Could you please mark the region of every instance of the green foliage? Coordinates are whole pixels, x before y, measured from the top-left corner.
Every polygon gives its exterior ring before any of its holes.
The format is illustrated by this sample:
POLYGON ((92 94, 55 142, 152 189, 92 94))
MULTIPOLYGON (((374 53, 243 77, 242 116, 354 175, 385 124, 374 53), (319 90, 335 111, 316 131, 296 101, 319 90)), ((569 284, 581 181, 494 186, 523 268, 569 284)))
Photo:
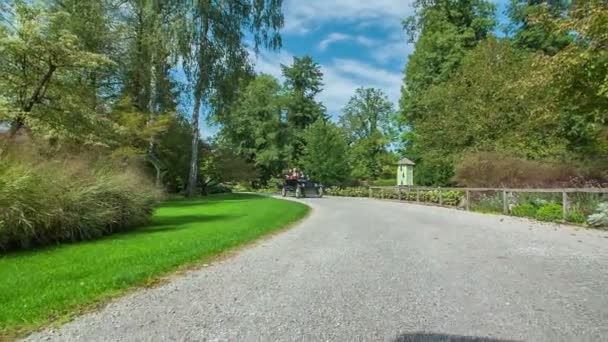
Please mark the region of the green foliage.
POLYGON ((229 188, 219 183, 235 182, 239 183, 252 182, 258 179, 259 175, 254 165, 244 160, 238 155, 231 150, 222 146, 215 144, 202 144, 201 155, 199 184, 203 194, 211 194, 224 192, 228 192, 229 188))
POLYGON ((415 121, 424 117, 429 111, 418 107, 418 95, 431 85, 440 83, 448 79, 450 75, 459 65, 466 52, 487 36, 494 26, 494 5, 488 1, 483 0, 463 1, 451 1, 447 0, 433 1, 420 0, 415 2, 415 15, 404 20, 404 27, 410 37, 410 42, 415 42, 415 50, 409 57, 405 72, 405 81, 406 87, 402 87, 402 100, 401 105, 406 123, 411 126, 415 126, 415 121))
POLYGON ((503 203, 502 194, 498 193, 490 194, 483 194, 476 198, 473 196, 471 196, 471 200, 470 207, 471 210, 486 213, 502 213, 503 209, 503 203))
POLYGON ((569 0, 542 0, 538 1, 516 0, 511 0, 511 6, 509 7, 508 14, 511 20, 511 29, 514 43, 519 47, 534 50, 539 50, 549 54, 554 54, 568 45, 572 40, 570 35, 566 34, 556 34, 548 27, 539 23, 534 23, 534 18, 542 13, 548 15, 553 18, 558 18, 571 4, 569 0))
MULTIPOLYGON (((594 159, 605 160, 608 153, 608 124, 605 110, 608 106, 608 51, 605 47, 608 43, 608 7, 604 1, 598 0, 576 1, 562 14, 557 17, 546 11, 534 18, 535 23, 544 25, 551 29, 552 34, 561 35, 566 34, 574 38, 573 42, 550 57, 539 59, 540 70, 530 82, 535 86, 551 86, 555 91, 555 103, 564 134, 568 141, 570 150, 574 151, 583 159, 590 160, 594 159)), ((602 169, 608 169, 605 161, 602 169)))
POLYGON ((443 202, 445 205, 456 206, 460 204, 465 194, 461 191, 457 191, 451 190, 453 191, 443 191, 443 202))
POLYGON ((11 253, 0 258, 0 333, 20 329, 24 332, 35 330, 50 321, 58 320, 62 321, 92 305, 102 303, 136 286, 145 286, 180 267, 201 264, 210 258, 284 227, 306 215, 308 207, 299 203, 251 195, 240 195, 230 194, 204 197, 193 200, 176 200, 164 203, 156 211, 149 224, 136 230, 110 236, 86 243, 66 244, 37 253, 11 253))
POLYGON ((353 197, 369 197, 369 192, 368 188, 362 187, 347 187, 343 188, 339 187, 330 187, 325 189, 324 190, 325 194, 330 196, 353 197))
POLYGON ((563 217, 563 209, 561 205, 556 203, 548 203, 539 207, 536 212, 535 219, 542 221, 551 221, 553 222, 557 221, 561 221, 563 217))
POLYGON ((334 124, 323 119, 319 119, 304 132, 305 150, 300 163, 310 178, 327 186, 339 184, 346 180, 350 176, 349 161, 349 151, 345 136, 341 129, 334 124))
MULTIPOLYGON (((417 163, 415 175, 417 184, 428 185, 450 184, 456 168, 474 169, 469 156, 489 151, 502 159, 495 164, 505 163, 513 157, 522 166, 526 160, 539 161, 540 168, 536 174, 542 174, 547 165, 576 165, 576 170, 564 170, 568 173, 587 175, 586 170, 603 170, 593 173, 607 178, 606 156, 608 152, 605 108, 608 108, 606 50, 608 9, 603 1, 514 1, 510 13, 513 23, 513 35, 499 39, 489 34, 492 26, 491 6, 483 1, 418 1, 416 15, 406 21, 406 29, 418 37, 414 54, 409 58, 402 95, 400 125, 406 128, 402 140, 402 153, 417 163)), ((509 177, 491 181, 511 182, 509 177)), ((562 179, 542 179, 544 183, 562 179)), ((493 175, 487 170, 482 179, 493 175)), ((476 180, 468 178, 467 184, 476 180)))
POLYGON ((587 221, 587 217, 582 211, 577 208, 571 208, 568 212, 568 214, 566 220, 568 222, 579 224, 585 224, 587 221))
MULTIPOLYGON (((460 204, 464 196, 463 191, 447 190, 426 190, 417 192, 415 191, 410 191, 406 188, 402 190, 402 200, 407 201, 415 201, 433 203, 439 204, 439 195, 441 191, 443 205, 452 206, 456 206, 460 204)), ((332 187, 325 189, 325 194, 332 196, 355 197, 370 197, 369 188, 365 187, 346 187, 342 188, 338 187, 332 187)), ((386 189, 373 189, 372 194, 373 198, 394 199, 399 199, 397 188, 388 188, 386 189)))
POLYGON ((522 217, 528 217, 532 218, 536 217, 537 209, 535 205, 531 203, 525 202, 526 203, 522 203, 515 206, 511 209, 511 214, 515 216, 522 217))
POLYGON ((291 65, 281 65, 282 72, 285 79, 284 86, 284 90, 285 94, 284 99, 287 125, 289 129, 291 151, 289 163, 293 165, 299 164, 300 158, 303 153, 306 144, 302 135, 303 130, 304 130, 319 119, 325 119, 325 107, 319 102, 315 100, 315 96, 319 94, 322 90, 323 82, 322 84, 323 75, 320 65, 309 56, 294 57, 291 65))
POLYGON ((394 126, 394 112, 392 104, 381 90, 373 88, 358 88, 345 107, 340 118, 340 125, 345 132, 348 142, 351 147, 351 162, 353 166, 353 177, 359 179, 375 179, 381 177, 387 154, 387 147, 394 138, 396 130, 394 126))
MULTIPOLYGON (((234 93, 238 91, 238 82, 233 82, 251 73, 251 66, 246 44, 242 38, 246 35, 250 35, 253 42, 253 51, 258 52, 261 46, 273 49, 281 48, 282 42, 279 31, 283 25, 282 2, 271 0, 252 0, 229 2, 215 2, 208 0, 199 0, 192 2, 180 2, 178 25, 178 48, 185 74, 193 94, 194 104, 192 108, 192 147, 199 143, 199 121, 202 105, 206 103, 226 105, 227 100, 234 99, 234 93), (233 86, 225 86, 231 82, 233 86)), ((199 158, 197 149, 193 149, 191 154, 187 193, 188 197, 195 195, 198 183, 199 158)))
POLYGON ((283 102, 281 86, 275 78, 269 75, 259 75, 252 80, 241 92, 231 111, 225 114, 222 119, 221 140, 234 149, 236 154, 243 157, 246 161, 251 162, 260 170, 262 182, 265 182, 273 176, 278 175, 286 166, 286 160, 289 154, 288 145, 288 138, 286 124, 282 118, 283 102))
POLYGON ((396 178, 388 178, 384 179, 378 179, 374 181, 371 182, 371 185, 376 186, 396 186, 396 178))
POLYGON ((85 50, 78 38, 70 29, 69 24, 73 18, 73 14, 59 10, 51 10, 40 2, 15 1, 15 17, 13 23, 0 30, 0 92, 8 105, 6 111, 0 113, 0 119, 10 121, 14 131, 25 126, 35 131, 50 137, 60 137, 79 138, 87 142, 98 140, 95 134, 95 127, 100 118, 94 115, 90 88, 81 85, 80 78, 101 67, 112 63, 106 56, 85 50))
POLYGON ((161 194, 137 172, 128 168, 118 171, 104 164, 100 161, 96 163, 86 162, 76 159, 47 161, 43 160, 25 161, 22 156, 18 159, 14 158, 4 159, 0 163, 0 217, 3 227, 0 231, 0 250, 15 248, 26 248, 36 245, 43 245, 66 241, 86 240, 134 227, 146 222, 150 216, 154 205, 161 194))

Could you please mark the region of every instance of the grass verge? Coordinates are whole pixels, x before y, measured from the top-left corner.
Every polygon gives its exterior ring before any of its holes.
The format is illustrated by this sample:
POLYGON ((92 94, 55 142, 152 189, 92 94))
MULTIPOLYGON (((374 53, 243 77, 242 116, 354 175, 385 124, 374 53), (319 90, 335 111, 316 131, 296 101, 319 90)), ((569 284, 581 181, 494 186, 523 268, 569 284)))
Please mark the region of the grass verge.
POLYGON ((55 321, 64 321, 83 309, 118 295, 133 287, 152 283, 160 277, 185 265, 191 265, 221 254, 233 248, 250 242, 264 235, 280 229, 304 217, 309 209, 302 204, 254 195, 230 194, 190 200, 178 200, 167 202, 158 209, 148 225, 134 231, 113 235, 97 240, 53 247, 25 252, 11 253, 0 257, 0 339, 25 333, 55 321))

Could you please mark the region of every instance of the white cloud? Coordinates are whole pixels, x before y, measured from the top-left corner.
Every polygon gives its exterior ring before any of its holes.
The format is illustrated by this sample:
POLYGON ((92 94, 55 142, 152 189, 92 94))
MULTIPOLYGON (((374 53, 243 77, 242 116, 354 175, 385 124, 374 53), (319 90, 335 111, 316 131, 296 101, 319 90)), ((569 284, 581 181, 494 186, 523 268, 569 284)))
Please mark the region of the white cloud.
POLYGON ((337 42, 346 41, 352 41, 358 44, 366 47, 370 47, 378 45, 381 43, 379 40, 374 39, 361 35, 352 35, 336 32, 331 33, 324 39, 318 44, 318 48, 322 51, 326 50, 330 45, 337 42))
POLYGON ((345 34, 336 32, 330 34, 324 39, 319 43, 318 48, 321 50, 326 50, 328 46, 336 42, 348 40, 352 39, 353 38, 349 35, 345 34))
POLYGON ((355 37, 356 42, 360 44, 361 45, 368 47, 376 46, 376 45, 380 44, 380 41, 370 38, 367 37, 362 35, 359 35, 355 37))
POLYGON ((394 26, 400 26, 403 19, 412 13, 411 5, 414 0, 376 0, 372 1, 354 0, 310 0, 306 1, 290 0, 285 0, 283 5, 285 17, 285 33, 306 33, 315 28, 320 24, 337 20, 342 20, 351 22, 372 21, 376 21, 383 24, 394 26))
POLYGON ((279 52, 260 51, 262 52, 256 57, 254 52, 250 51, 250 55, 253 60, 255 64, 255 72, 262 73, 271 75, 282 81, 283 79, 281 67, 281 64, 288 65, 293 62, 293 55, 283 50, 279 52))
POLYGON ((402 74, 394 72, 352 59, 334 59, 331 64, 323 66, 324 77, 326 86, 324 92, 320 95, 320 99, 325 103, 330 114, 338 114, 354 93, 357 87, 371 87, 381 89, 393 103, 397 104, 400 94, 400 89, 402 82, 402 74))

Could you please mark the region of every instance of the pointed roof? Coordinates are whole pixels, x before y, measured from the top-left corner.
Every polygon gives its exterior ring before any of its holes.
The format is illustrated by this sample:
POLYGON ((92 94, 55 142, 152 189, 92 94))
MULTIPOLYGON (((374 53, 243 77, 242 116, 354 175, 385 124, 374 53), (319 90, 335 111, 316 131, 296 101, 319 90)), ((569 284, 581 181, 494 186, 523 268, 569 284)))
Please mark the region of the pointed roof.
POLYGON ((398 161, 397 165, 416 165, 415 163, 410 160, 406 158, 404 158, 398 161))

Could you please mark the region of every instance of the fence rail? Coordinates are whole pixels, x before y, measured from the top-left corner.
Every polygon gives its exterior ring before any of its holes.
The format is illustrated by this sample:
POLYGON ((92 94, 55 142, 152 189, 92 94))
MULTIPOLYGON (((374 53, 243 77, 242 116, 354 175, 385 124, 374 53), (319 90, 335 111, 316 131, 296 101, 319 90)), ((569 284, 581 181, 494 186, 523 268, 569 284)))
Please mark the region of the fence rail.
POLYGON ((562 193, 562 212, 564 221, 568 216, 570 202, 569 195, 575 193, 583 193, 608 194, 608 188, 473 188, 451 187, 426 187, 404 186, 369 186, 369 197, 373 199, 375 190, 381 191, 381 196, 384 197, 385 192, 398 193, 398 199, 402 201, 402 196, 404 192, 410 193, 416 192, 416 202, 420 202, 420 193, 427 191, 438 191, 438 204, 443 205, 442 191, 460 191, 464 193, 464 208, 470 211, 470 196, 471 192, 502 192, 502 208, 503 214, 509 214, 508 200, 509 196, 514 193, 562 193))

